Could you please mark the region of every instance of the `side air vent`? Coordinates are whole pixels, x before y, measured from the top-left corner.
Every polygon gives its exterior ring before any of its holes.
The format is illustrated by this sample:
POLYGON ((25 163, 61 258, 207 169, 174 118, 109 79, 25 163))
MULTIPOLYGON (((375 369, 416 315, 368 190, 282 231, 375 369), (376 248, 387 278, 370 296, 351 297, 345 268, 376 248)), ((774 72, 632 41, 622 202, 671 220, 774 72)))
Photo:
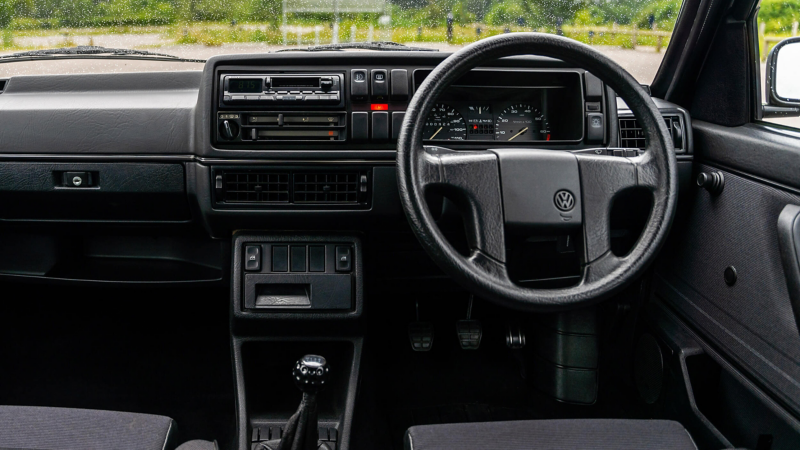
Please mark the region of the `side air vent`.
POLYGON ((357 203, 359 191, 359 173, 294 173, 294 203, 357 203))
POLYGON ((5 89, 6 86, 8 82, 8 79, 0 79, 0 93, 2 93, 5 89))
MULTIPOLYGON (((619 118, 619 130, 620 146, 624 148, 634 148, 645 149, 645 141, 644 134, 637 119, 630 116, 619 118)), ((673 143, 677 153, 682 153, 686 151, 684 136, 685 135, 682 117, 675 115, 664 115, 664 119, 673 139, 673 143)))
POLYGON ((234 206, 285 207, 289 205, 300 208, 311 208, 323 205, 338 205, 344 208, 369 207, 369 188, 370 170, 361 168, 326 170, 294 169, 290 168, 260 169, 234 168, 215 168, 212 172, 212 176, 215 204, 221 207, 227 205, 234 206))
POLYGON ((249 172, 225 172, 219 175, 222 181, 222 190, 224 201, 230 203, 289 203, 289 173, 249 172))

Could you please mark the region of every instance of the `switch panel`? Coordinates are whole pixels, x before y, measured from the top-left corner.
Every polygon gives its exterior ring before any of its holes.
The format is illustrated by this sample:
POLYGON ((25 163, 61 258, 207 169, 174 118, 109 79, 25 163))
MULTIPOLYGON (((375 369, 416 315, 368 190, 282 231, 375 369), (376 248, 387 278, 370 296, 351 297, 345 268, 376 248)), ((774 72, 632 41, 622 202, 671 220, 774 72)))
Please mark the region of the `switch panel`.
POLYGON ((362 309, 362 290, 361 269, 357 261, 360 241, 354 236, 311 239, 307 241, 295 241, 282 235, 273 236, 243 235, 237 236, 235 257, 243 263, 235 265, 233 277, 234 292, 238 293, 240 300, 234 312, 237 317, 257 317, 264 317, 271 314, 298 313, 315 311, 324 314, 349 316, 360 314, 362 309))

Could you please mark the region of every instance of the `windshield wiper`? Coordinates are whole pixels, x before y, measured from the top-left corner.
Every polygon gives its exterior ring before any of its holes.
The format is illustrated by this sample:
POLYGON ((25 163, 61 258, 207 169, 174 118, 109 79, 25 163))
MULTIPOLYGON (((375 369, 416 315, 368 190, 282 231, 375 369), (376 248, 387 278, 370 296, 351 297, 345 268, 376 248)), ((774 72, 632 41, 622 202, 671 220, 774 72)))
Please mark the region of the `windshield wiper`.
POLYGON ((36 60, 71 59, 103 58, 120 59, 143 59, 161 61, 190 62, 197 63, 205 63, 205 60, 195 59, 187 59, 171 55, 141 50, 108 48, 96 46, 77 46, 75 47, 57 48, 51 49, 26 51, 5 55, 0 55, 0 63, 19 61, 36 60))
POLYGON ((400 43, 384 41, 378 41, 376 42, 358 42, 318 45, 305 48, 290 48, 277 50, 274 52, 309 51, 307 52, 357 49, 387 51, 407 51, 430 52, 438 52, 439 49, 419 47, 411 47, 400 43))

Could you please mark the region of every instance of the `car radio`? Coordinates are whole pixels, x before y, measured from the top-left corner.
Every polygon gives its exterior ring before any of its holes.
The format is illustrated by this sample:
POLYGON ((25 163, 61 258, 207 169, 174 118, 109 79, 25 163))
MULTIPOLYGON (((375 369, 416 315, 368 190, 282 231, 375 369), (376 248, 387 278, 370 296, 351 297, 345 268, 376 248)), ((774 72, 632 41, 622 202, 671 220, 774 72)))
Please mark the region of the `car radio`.
POLYGON ((341 74, 222 74, 220 82, 222 88, 220 94, 220 107, 236 107, 243 106, 269 108, 278 105, 284 106, 293 105, 301 106, 314 105, 336 106, 341 104, 343 98, 341 74))

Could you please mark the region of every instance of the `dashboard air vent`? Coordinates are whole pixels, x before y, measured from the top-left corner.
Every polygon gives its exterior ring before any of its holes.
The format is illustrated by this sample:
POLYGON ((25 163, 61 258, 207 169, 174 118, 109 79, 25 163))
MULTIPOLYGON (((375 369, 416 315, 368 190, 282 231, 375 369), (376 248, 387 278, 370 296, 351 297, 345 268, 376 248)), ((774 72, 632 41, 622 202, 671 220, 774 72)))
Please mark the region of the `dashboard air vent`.
MULTIPOLYGON (((620 146, 624 148, 634 148, 645 149, 645 141, 644 134, 636 118, 628 116, 619 118, 619 130, 620 146)), ((674 143, 676 151, 680 153, 685 150, 683 136, 683 130, 682 121, 680 116, 663 116, 674 143)))
POLYGON ((294 203, 357 203, 359 196, 359 173, 335 173, 294 173, 293 191, 294 203))
POLYGON ((249 172, 225 172, 221 174, 225 202, 232 203, 289 203, 289 173, 249 172))

